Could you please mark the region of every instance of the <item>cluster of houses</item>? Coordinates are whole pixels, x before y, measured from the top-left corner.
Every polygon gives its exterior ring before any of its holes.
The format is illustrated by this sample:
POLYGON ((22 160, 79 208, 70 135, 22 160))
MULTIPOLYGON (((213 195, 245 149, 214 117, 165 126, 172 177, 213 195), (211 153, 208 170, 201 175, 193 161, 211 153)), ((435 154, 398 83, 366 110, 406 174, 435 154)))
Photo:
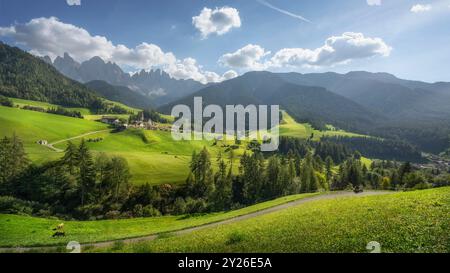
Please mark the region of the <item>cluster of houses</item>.
POLYGON ((450 169, 450 160, 444 157, 436 155, 431 154, 423 153, 423 155, 428 161, 428 163, 424 164, 418 164, 415 166, 421 169, 437 169, 443 171, 449 171, 450 169))
POLYGON ((138 119, 133 121, 128 122, 124 122, 124 121, 117 117, 111 116, 103 116, 100 121, 103 123, 111 125, 119 128, 121 127, 126 129, 129 128, 143 129, 147 130, 151 130, 170 131, 170 127, 164 126, 162 126, 154 122, 150 119, 145 120, 144 115, 140 114, 138 119))

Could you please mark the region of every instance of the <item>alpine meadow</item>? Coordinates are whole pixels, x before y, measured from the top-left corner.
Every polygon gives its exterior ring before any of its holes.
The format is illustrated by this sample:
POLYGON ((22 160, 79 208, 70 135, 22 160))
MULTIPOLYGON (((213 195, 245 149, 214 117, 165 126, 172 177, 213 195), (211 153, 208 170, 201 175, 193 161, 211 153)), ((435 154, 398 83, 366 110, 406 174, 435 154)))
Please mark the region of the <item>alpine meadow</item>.
MULTIPOLYGON (((30 253, 40 253, 54 259, 53 253, 78 253, 72 259, 109 254, 141 253, 140 259, 174 270, 204 272, 245 270, 266 271, 286 266, 295 267, 312 257, 304 254, 370 253, 399 254, 449 254, 450 250, 450 51, 449 43, 450 8, 447 0, 412 1, 324 0, 314 1, 272 0, 170 1, 0 0, 0 257, 11 255, 25 257, 30 253)), ((361 256, 356 255, 348 259, 350 264, 361 256)), ((117 261, 131 256, 117 255, 117 261)))

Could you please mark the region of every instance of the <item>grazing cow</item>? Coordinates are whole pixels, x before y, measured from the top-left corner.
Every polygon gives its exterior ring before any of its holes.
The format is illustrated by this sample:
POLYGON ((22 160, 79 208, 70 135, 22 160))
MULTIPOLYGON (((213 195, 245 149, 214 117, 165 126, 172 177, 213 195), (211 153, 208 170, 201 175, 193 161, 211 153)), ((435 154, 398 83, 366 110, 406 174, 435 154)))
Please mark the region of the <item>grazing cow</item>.
POLYGON ((59 230, 63 230, 64 228, 64 223, 62 223, 57 226, 57 227, 53 229, 54 231, 59 230))
POLYGON ((64 223, 60 223, 62 224, 57 225, 57 227, 52 230, 55 231, 55 232, 52 237, 54 238, 61 237, 65 237, 66 235, 64 229, 64 223))
POLYGON ((52 237, 54 238, 61 237, 65 237, 66 235, 64 231, 58 231, 54 233, 52 237))

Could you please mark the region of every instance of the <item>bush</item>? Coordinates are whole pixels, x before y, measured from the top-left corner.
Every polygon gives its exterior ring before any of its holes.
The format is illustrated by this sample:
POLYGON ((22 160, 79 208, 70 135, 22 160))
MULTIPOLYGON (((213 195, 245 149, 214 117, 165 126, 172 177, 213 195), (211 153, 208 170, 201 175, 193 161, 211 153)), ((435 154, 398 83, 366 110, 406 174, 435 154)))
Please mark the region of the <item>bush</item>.
POLYGON ((425 183, 420 183, 414 186, 413 189, 414 190, 423 190, 432 188, 432 185, 428 183, 424 182, 425 183))
POLYGON ((382 179, 381 188, 384 190, 389 190, 391 187, 391 182, 389 178, 387 177, 383 177, 382 179))
POLYGON ((156 217, 161 216, 161 214, 157 209, 150 205, 148 205, 143 208, 143 216, 146 217, 156 217))
POLYGON ((105 214, 105 218, 108 219, 119 219, 121 215, 120 211, 115 210, 111 210, 113 211, 110 211, 105 214))
POLYGON ((174 213, 179 215, 180 214, 185 214, 186 212, 186 208, 187 208, 185 200, 182 198, 180 197, 176 199, 174 205, 174 213))
POLYGON ((206 212, 207 208, 207 203, 202 199, 193 199, 189 197, 186 200, 186 209, 185 213, 193 214, 194 213, 201 213, 206 212))
POLYGON ((140 204, 138 204, 134 206, 133 211, 133 216, 136 217, 143 217, 144 212, 143 211, 143 206, 140 204))
POLYGON ((0 96, 0 105, 3 106, 10 107, 14 107, 14 103, 8 98, 3 96, 0 96))
POLYGON ((0 196, 0 213, 9 214, 14 214, 33 215, 34 212, 37 211, 44 209, 44 206, 38 203, 30 201, 25 201, 14 197, 8 196, 0 196))

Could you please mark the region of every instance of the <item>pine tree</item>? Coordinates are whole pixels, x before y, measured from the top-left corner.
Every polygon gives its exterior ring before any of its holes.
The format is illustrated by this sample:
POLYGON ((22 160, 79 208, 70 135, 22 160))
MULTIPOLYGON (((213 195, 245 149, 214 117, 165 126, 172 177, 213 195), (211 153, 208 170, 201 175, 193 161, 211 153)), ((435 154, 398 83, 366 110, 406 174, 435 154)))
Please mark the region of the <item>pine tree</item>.
POLYGON ((126 199, 128 193, 129 187, 129 183, 130 173, 127 161, 123 158, 119 157, 114 157, 108 165, 108 170, 106 175, 106 179, 113 188, 114 192, 113 196, 116 203, 121 199, 126 199))
POLYGON ((227 176, 227 167, 223 159, 219 159, 219 170, 215 176, 215 188, 214 197, 212 201, 218 210, 222 210, 228 207, 231 201, 232 193, 231 176, 229 172, 227 176))
POLYGON ((0 142, 0 184, 3 184, 18 176, 20 174, 26 169, 29 164, 29 160, 23 146, 23 144, 19 137, 14 133, 11 139, 5 136, 0 142))
POLYGON ((325 161, 325 169, 326 181, 328 184, 329 185, 331 183, 333 175, 333 169, 334 163, 331 157, 329 156, 328 156, 325 161))
POLYGON ((79 183, 81 199, 81 205, 84 206, 87 200, 89 202, 89 195, 92 194, 92 191, 95 185, 95 181, 96 175, 92 157, 88 148, 83 138, 79 147, 78 151, 79 169, 80 167, 79 176, 79 183))
POLYGON ((76 170, 79 165, 78 150, 76 146, 76 145, 69 141, 66 148, 65 153, 61 160, 62 163, 66 165, 69 169, 69 171, 73 176, 76 172, 76 170))

